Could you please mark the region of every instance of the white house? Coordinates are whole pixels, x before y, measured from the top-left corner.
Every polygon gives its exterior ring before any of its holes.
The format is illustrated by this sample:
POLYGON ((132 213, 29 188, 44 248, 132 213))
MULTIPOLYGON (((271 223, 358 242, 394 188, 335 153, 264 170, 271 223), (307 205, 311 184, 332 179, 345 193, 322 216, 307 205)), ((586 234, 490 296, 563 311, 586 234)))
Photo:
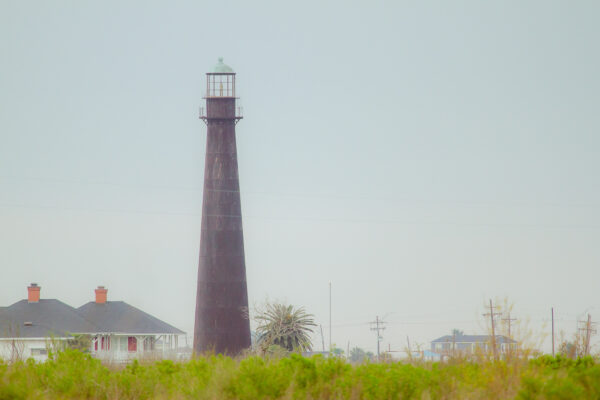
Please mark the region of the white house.
POLYGON ((107 289, 99 286, 96 290, 96 299, 76 309, 55 299, 40 299, 40 286, 32 283, 28 288, 28 299, 19 301, 8 307, 0 307, 0 358, 7 360, 33 358, 39 361, 47 359, 48 350, 60 346, 77 334, 85 335, 91 339, 90 353, 95 357, 117 362, 122 362, 135 358, 150 357, 154 358, 177 357, 178 336, 185 333, 178 329, 122 301, 107 301, 107 289))
POLYGON ((28 299, 19 301, 9 306, 0 309, 0 357, 6 360, 26 359, 31 357, 37 360, 45 360, 49 349, 71 338, 70 333, 92 334, 96 331, 96 327, 76 312, 73 307, 54 299, 40 299, 40 287, 32 283, 28 288, 28 299))
POLYGON ((94 302, 90 302, 78 308, 77 313, 99 328, 92 337, 91 353, 96 357, 109 360, 120 361, 143 357, 153 357, 160 358, 177 356, 178 342, 179 335, 184 335, 184 332, 122 301, 107 301, 107 289, 101 286, 95 290, 96 298, 94 302))
MULTIPOLYGON (((431 352, 441 357, 461 354, 462 355, 468 355, 475 354, 480 351, 486 353, 492 351, 492 335, 465 335, 461 333, 454 335, 447 335, 431 341, 431 352)), ((510 351, 515 351, 518 347, 518 342, 512 339, 502 335, 495 335, 496 348, 500 354, 504 354, 510 351)))

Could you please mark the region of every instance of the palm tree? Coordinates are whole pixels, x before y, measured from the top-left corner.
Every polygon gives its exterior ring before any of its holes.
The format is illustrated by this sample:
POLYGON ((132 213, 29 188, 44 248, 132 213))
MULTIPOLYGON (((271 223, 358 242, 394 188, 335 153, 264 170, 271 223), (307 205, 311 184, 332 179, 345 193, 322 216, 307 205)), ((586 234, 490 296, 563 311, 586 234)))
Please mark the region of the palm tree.
POLYGON ((297 308, 279 303, 268 303, 263 311, 259 312, 255 319, 259 325, 256 330, 258 337, 258 343, 264 351, 270 346, 275 345, 279 346, 289 351, 310 351, 312 347, 312 343, 310 339, 310 335, 313 331, 310 327, 315 325, 313 315, 306 313, 303 307, 297 308))

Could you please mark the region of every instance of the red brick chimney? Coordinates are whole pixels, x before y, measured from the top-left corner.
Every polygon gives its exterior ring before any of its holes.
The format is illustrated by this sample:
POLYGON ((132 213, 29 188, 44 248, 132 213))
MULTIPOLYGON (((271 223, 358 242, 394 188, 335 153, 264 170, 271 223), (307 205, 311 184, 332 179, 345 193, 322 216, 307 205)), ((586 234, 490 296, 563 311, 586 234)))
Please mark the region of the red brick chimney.
POLYGON ((35 283, 31 283, 28 287, 28 302, 31 303, 35 303, 39 302, 40 298, 40 293, 41 287, 39 286, 35 283))
POLYGON ((108 290, 103 286, 98 286, 98 287, 95 291, 96 298, 95 302, 98 304, 105 304, 107 301, 107 292, 108 290))

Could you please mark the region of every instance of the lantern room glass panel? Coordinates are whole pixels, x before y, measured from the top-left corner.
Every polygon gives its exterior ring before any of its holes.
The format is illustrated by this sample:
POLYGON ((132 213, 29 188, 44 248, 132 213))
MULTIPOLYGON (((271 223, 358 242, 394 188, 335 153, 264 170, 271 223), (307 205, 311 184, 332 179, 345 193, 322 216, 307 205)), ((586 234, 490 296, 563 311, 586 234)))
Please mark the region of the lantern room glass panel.
POLYGON ((208 74, 207 78, 207 97, 235 97, 235 74, 208 74))

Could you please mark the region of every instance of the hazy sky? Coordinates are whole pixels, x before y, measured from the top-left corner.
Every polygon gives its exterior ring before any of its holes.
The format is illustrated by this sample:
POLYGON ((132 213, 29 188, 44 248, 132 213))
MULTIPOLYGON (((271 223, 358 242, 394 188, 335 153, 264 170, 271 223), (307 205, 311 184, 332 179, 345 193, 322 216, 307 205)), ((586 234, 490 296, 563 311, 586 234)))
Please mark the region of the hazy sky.
POLYGON ((248 283, 250 303, 281 299, 313 312, 328 341, 328 281, 333 287, 333 343, 375 349, 377 339, 369 324, 378 315, 389 322, 381 346, 401 350, 407 341, 424 344, 459 327, 469 333, 484 333, 483 306, 490 297, 514 302, 513 316, 527 322, 537 338, 549 329, 550 307, 556 307, 557 329, 572 334, 586 310, 600 322, 600 111, 600 24, 600 4, 596 1, 295 1, 196 1, 0 1, 0 269, 0 306, 25 298, 27 283, 36 282, 42 286, 41 298, 57 298, 76 307, 92 299, 95 286, 107 285, 109 299, 125 301, 193 334, 206 128, 198 118, 207 73, 220 55, 235 69, 245 117, 237 126, 248 283))

